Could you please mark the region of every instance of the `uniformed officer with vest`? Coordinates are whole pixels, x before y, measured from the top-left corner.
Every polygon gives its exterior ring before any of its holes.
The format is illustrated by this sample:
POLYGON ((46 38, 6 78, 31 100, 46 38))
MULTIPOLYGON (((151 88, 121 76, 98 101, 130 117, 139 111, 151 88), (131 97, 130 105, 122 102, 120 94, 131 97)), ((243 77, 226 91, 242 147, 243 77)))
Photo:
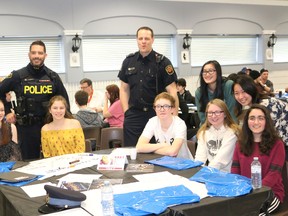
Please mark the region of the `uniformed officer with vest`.
POLYGON ((62 95, 67 101, 69 103, 68 95, 64 86, 58 74, 46 67, 44 63, 46 56, 46 45, 41 41, 34 41, 30 46, 29 55, 30 63, 25 67, 19 70, 13 72, 0 83, 0 97, 4 98, 6 93, 10 91, 14 91, 16 95, 16 101, 14 109, 14 112, 7 114, 6 118, 8 122, 16 122, 16 125, 18 133, 18 137, 23 159, 34 159, 40 157, 41 135, 41 128, 44 124, 44 119, 47 112, 47 105, 50 99, 55 95, 62 95))
POLYGON ((123 109, 125 113, 124 124, 124 146, 136 146, 138 140, 148 120, 156 114, 153 108, 153 103, 156 95, 164 91, 166 91, 174 97, 176 101, 176 110, 178 110, 178 101, 176 85, 177 76, 169 59, 153 50, 152 45, 154 41, 154 34, 152 29, 148 27, 140 27, 137 31, 137 42, 139 50, 138 52, 128 55, 123 62, 122 67, 118 75, 119 79, 121 80, 120 93, 120 98, 123 109))

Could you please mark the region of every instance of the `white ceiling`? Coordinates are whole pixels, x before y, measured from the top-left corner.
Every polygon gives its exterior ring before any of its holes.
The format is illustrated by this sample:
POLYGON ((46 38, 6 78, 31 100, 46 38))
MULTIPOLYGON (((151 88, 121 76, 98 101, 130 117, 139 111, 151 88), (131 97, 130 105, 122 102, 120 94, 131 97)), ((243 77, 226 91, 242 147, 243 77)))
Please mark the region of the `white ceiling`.
POLYGON ((153 0, 156 1, 163 1, 180 2, 191 2, 208 3, 218 3, 235 4, 245 4, 245 5, 249 4, 254 5, 263 5, 280 6, 288 6, 288 0, 153 0))

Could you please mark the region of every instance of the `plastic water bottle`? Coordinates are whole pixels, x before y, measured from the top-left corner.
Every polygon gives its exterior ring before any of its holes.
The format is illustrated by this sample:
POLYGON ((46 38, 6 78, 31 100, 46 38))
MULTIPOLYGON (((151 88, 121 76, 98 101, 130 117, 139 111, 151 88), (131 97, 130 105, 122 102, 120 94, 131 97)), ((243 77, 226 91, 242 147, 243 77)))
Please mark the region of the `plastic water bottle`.
POLYGON ((262 187, 262 181, 261 168, 261 164, 258 159, 258 157, 254 157, 253 160, 253 162, 251 164, 251 177, 252 185, 253 189, 257 189, 262 187))
POLYGON ((101 201, 103 212, 103 216, 114 216, 114 204, 113 193, 113 189, 111 184, 110 181, 104 181, 104 185, 101 189, 101 193, 102 203, 101 201))

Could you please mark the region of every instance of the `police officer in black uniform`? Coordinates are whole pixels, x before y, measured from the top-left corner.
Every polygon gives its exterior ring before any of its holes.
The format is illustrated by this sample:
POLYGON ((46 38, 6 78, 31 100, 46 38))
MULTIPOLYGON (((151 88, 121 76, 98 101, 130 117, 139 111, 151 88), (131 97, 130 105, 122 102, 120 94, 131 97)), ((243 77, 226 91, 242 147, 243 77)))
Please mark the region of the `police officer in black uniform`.
POLYGON ((174 97, 176 101, 176 110, 178 110, 178 99, 176 85, 177 76, 169 59, 153 50, 152 45, 154 41, 154 37, 153 30, 148 27, 140 27, 137 31, 137 40, 139 51, 129 55, 127 57, 123 62, 122 67, 118 75, 119 79, 121 80, 120 93, 120 98, 123 109, 125 113, 124 124, 124 146, 135 146, 148 120, 156 114, 153 108, 153 103, 156 95, 164 91, 166 91, 174 97))
POLYGON ((16 99, 17 103, 13 113, 9 113, 6 117, 8 122, 16 122, 19 142, 23 159, 34 159, 40 157, 41 135, 41 129, 44 124, 44 119, 47 112, 47 105, 50 99, 55 95, 62 95, 69 103, 68 95, 64 86, 58 74, 48 68, 44 65, 44 61, 47 55, 46 52, 46 45, 41 41, 34 41, 30 46, 29 55, 30 63, 25 67, 19 70, 13 72, 0 83, 0 97, 4 98, 6 93, 10 91, 14 91, 16 95, 16 99))

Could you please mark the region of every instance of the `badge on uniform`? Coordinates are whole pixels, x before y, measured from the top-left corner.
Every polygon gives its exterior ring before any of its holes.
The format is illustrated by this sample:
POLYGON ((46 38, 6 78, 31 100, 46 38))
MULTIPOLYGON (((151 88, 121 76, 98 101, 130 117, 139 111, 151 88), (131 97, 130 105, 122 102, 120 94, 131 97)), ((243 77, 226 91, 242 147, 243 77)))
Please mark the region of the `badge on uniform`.
POLYGON ((166 71, 168 75, 172 75, 174 73, 174 69, 172 65, 167 65, 165 68, 166 71))
POLYGON ((61 188, 49 185, 45 185, 44 188, 46 190, 47 194, 46 199, 46 203, 37 209, 40 213, 47 214, 57 212, 68 209, 79 207, 81 206, 81 202, 85 200, 86 199, 86 195, 78 191, 74 191, 61 188))

